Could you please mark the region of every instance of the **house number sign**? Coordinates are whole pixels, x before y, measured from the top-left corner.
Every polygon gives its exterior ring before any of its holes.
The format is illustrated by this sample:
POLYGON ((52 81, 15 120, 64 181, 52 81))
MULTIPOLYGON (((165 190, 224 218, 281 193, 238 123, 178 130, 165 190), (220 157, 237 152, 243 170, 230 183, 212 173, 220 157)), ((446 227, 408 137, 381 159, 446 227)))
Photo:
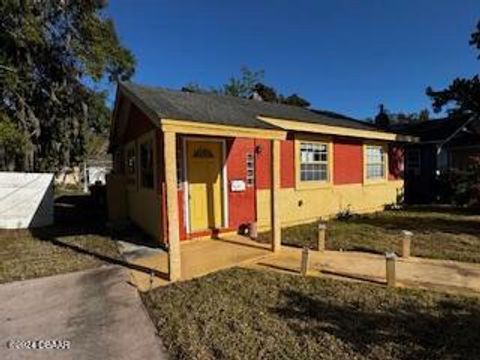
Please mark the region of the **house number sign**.
POLYGON ((231 191, 234 192, 241 192, 246 190, 246 185, 245 181, 241 180, 232 180, 231 183, 231 191))

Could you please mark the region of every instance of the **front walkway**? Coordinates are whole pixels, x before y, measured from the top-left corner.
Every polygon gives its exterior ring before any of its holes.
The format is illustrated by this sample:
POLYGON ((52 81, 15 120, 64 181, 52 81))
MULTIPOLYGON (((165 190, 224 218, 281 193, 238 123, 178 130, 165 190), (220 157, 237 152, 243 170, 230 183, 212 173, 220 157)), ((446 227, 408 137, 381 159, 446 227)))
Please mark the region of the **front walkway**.
MULTIPOLYGON (((426 259, 413 257, 406 259, 398 258, 396 266, 397 286, 404 287, 421 288, 455 292, 456 293, 473 293, 480 294, 480 264, 466 263, 454 261, 426 259)), ((368 253, 352 252, 327 251, 323 253, 315 251, 309 251, 310 267, 309 275, 316 276, 330 276, 347 279, 381 283, 385 284, 386 265, 384 256, 368 253)), ((300 273, 301 249, 284 246, 280 253, 247 265, 254 268, 300 273)))
MULTIPOLYGON (((216 240, 208 239, 187 241, 181 244, 181 280, 187 280, 230 267, 241 266, 263 270, 280 271, 299 274, 302 249, 285 246, 277 253, 272 253, 269 244, 260 244, 238 235, 229 235, 216 240)), ((466 263, 454 261, 428 259, 411 257, 407 259, 398 258, 396 268, 397 286, 404 287, 432 289, 460 293, 471 293, 480 294, 480 264, 466 263)), ((322 252, 309 251, 309 276, 325 276, 351 280, 372 282, 385 284, 386 266, 384 256, 370 253, 329 251, 322 252)), ((168 284, 168 254, 162 250, 155 250, 137 246, 135 251, 123 251, 127 261, 139 267, 139 270, 130 270, 130 281, 141 291, 147 291, 153 288, 168 284), (152 269, 151 274, 147 269, 152 269)))
MULTIPOLYGON (((202 239, 187 241, 181 243, 181 280, 186 280, 201 276, 221 269, 228 268, 240 265, 246 262, 257 261, 272 254, 270 250, 270 245, 262 244, 249 240, 248 238, 236 235, 230 235, 217 239, 202 239)), ((137 251, 122 251, 128 262, 143 268, 148 268, 153 269, 152 276, 147 271, 135 270, 130 270, 130 281, 141 291, 146 291, 152 288, 168 284, 168 255, 166 251, 160 250, 149 250, 142 247, 137 247, 137 251)))

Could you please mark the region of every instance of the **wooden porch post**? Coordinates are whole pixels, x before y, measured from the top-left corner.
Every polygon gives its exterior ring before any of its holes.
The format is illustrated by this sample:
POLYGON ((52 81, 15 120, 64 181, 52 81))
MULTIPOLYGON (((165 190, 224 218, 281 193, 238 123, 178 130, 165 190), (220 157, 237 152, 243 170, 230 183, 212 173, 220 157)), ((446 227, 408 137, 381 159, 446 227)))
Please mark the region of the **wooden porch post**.
POLYGON ((276 252, 280 251, 281 247, 281 232, 280 209, 279 199, 280 191, 280 140, 272 140, 271 149, 271 223, 272 245, 272 251, 276 252))
POLYGON ((176 132, 164 132, 164 157, 165 171, 167 215, 168 233, 168 249, 169 271, 169 279, 173 281, 181 279, 181 262, 180 243, 179 230, 178 207, 177 182, 177 178, 176 143, 176 132))

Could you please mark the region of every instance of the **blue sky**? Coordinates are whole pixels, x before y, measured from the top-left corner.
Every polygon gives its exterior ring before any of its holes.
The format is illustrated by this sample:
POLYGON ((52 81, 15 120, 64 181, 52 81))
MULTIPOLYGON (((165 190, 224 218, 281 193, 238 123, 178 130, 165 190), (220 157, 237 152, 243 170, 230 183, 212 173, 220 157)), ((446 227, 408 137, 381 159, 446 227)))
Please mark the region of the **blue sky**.
POLYGON ((344 113, 361 119, 376 115, 378 104, 384 103, 389 110, 395 112, 415 112, 431 106, 425 94, 425 87, 444 88, 454 77, 478 74, 480 63, 473 48, 468 45, 469 37, 480 17, 480 1, 476 0, 395 0, 332 0, 328 1, 300 0, 178 0, 111 0, 106 14, 114 18, 122 43, 133 51, 138 61, 134 82, 177 89, 191 81, 207 87, 220 85, 233 75, 238 75, 242 64, 253 70, 265 70, 265 83, 285 94, 296 92, 310 101, 313 107, 344 113))

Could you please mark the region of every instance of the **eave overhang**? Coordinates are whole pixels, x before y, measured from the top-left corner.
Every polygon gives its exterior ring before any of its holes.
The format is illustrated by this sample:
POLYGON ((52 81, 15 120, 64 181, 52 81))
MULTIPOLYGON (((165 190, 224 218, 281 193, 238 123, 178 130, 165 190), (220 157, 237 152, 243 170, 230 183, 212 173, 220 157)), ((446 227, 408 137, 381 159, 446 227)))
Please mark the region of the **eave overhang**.
POLYGON ((160 127, 163 132, 172 132, 186 134, 233 137, 255 138, 264 139, 281 140, 286 139, 287 132, 283 130, 255 128, 225 125, 193 121, 177 119, 163 118, 160 121, 160 127))
POLYGON ((290 119, 281 119, 262 116, 258 116, 259 120, 264 121, 270 124, 287 131, 292 131, 314 133, 329 135, 333 135, 350 137, 397 142, 418 142, 418 138, 411 136, 379 131, 358 129, 336 126, 303 122, 290 119))

